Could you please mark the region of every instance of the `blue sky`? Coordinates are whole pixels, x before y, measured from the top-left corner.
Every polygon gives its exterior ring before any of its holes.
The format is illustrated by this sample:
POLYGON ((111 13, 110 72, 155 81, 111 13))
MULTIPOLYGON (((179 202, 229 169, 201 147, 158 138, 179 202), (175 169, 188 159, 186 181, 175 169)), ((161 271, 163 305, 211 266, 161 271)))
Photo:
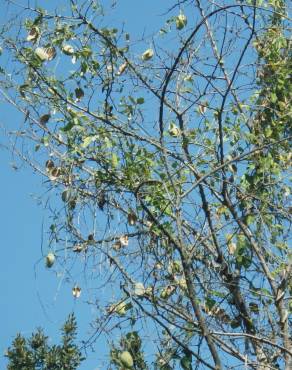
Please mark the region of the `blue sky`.
MULTIPOLYGON (((38 327, 43 327, 53 343, 59 341, 59 329, 69 313, 74 310, 78 321, 80 338, 88 335, 90 329, 88 325, 93 317, 90 307, 82 301, 82 295, 79 301, 74 301, 71 292, 71 287, 44 267, 41 249, 46 247, 46 238, 42 229, 43 224, 47 226, 49 214, 39 200, 44 200, 46 196, 46 187, 43 179, 30 168, 24 165, 2 146, 10 145, 4 131, 9 131, 18 126, 19 121, 23 119, 13 108, 0 101, 0 123, 1 127, 0 140, 1 149, 0 153, 1 175, 0 191, 1 213, 0 218, 1 240, 1 257, 2 262, 0 277, 2 296, 0 306, 1 337, 0 342, 0 368, 4 370, 7 362, 2 355, 18 331, 27 337, 38 327), (17 170, 12 167, 16 164, 19 168, 17 170)), ((135 35, 138 39, 144 30, 146 34, 151 34, 153 30, 158 30, 161 25, 161 20, 159 16, 166 8, 168 1, 158 2, 153 0, 136 2, 129 0, 123 0, 111 18, 112 23, 124 19, 126 29, 131 32, 135 30, 135 35)), ((99 354, 89 354, 89 359, 79 368, 89 370, 102 369, 102 365, 97 360, 99 354)), ((37 3, 53 9, 61 1, 41 1, 37 3)), ((0 24, 4 23, 9 15, 4 10, 6 6, 1 6, 0 24)), ((67 3, 67 0, 62 0, 61 4, 67 3)), ((18 3, 27 4, 23 0, 18 3)))

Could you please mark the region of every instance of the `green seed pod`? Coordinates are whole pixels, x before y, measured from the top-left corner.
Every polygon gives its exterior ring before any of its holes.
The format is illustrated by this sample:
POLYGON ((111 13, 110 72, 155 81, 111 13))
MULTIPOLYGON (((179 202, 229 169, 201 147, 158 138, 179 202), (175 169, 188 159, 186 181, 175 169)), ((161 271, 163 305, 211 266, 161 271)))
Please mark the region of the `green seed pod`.
POLYGON ((183 14, 181 14, 176 17, 176 28, 179 30, 183 29, 187 24, 187 17, 183 14))
POLYGON ((134 363, 133 359, 131 355, 128 351, 123 351, 120 355, 120 360, 123 366, 124 366, 128 369, 133 367, 134 363))
POLYGON ((169 134, 173 137, 178 137, 180 134, 180 129, 172 122, 171 122, 168 130, 169 134))
POLYGON ((69 189, 67 189, 63 191, 61 197, 62 201, 66 203, 70 200, 71 197, 71 193, 69 189))

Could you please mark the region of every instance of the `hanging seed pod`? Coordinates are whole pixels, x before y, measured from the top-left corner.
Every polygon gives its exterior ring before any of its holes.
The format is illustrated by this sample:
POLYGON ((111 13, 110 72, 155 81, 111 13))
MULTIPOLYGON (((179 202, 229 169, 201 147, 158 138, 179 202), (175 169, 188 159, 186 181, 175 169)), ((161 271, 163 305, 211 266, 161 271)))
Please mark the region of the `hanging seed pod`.
POLYGON ((122 247, 121 243, 119 242, 121 241, 116 241, 113 245, 113 249, 116 251, 120 250, 122 247))
POLYGON ((27 38, 25 39, 28 41, 35 42, 38 38, 40 34, 39 28, 37 27, 32 27, 28 34, 27 38))
POLYGON ((119 315, 120 316, 124 316, 128 310, 132 308, 132 304, 125 301, 122 301, 111 305, 107 310, 108 313, 115 313, 119 315))
POLYGON ((73 46, 69 44, 64 44, 66 45, 63 45, 62 49, 63 53, 69 56, 73 55, 75 51, 73 46))
POLYGON ((187 17, 183 14, 182 13, 180 14, 176 17, 176 28, 179 30, 183 29, 187 24, 187 17))
POLYGON ((161 270, 163 267, 163 265, 159 262, 157 262, 154 266, 155 269, 161 270))
POLYGON ((93 234, 89 234, 88 237, 87 242, 88 240, 88 244, 94 244, 94 235, 93 234))
POLYGON ((77 202, 76 203, 76 199, 70 199, 69 203, 68 201, 68 205, 70 209, 70 210, 74 210, 76 206, 77 202))
POLYGON ((104 191, 101 191, 98 196, 98 205, 99 209, 103 211, 104 207, 104 206, 106 203, 106 196, 104 191))
POLYGON ((137 221, 137 217, 134 213, 130 213, 129 215, 128 213, 128 222, 130 226, 134 226, 135 225, 137 221))
POLYGON ((237 247, 236 243, 232 242, 229 242, 227 246, 228 246, 228 250, 231 255, 233 255, 235 252, 237 248, 237 247))
POLYGON ((119 360, 120 358, 120 361, 125 368, 128 369, 133 367, 134 363, 133 359, 129 351, 123 351, 120 355, 119 360))
POLYGON ((206 111, 207 107, 204 105, 199 105, 198 109, 199 113, 203 115, 206 111))
POLYGON ((84 93, 83 89, 79 87, 80 88, 76 88, 75 90, 75 94, 77 101, 79 101, 84 97, 84 93))
POLYGON ((74 251, 72 252, 79 253, 86 249, 86 248, 85 246, 81 244, 78 244, 74 246, 72 250, 74 251))
POLYGON ((172 122, 171 122, 168 130, 169 134, 173 137, 178 137, 180 134, 180 129, 172 122))
POLYGON ((49 61, 54 59, 56 55, 56 49, 53 47, 49 47, 45 49, 45 51, 47 55, 47 60, 49 61))
POLYGON ((142 55, 142 60, 145 61, 150 60, 154 55, 154 51, 150 48, 151 49, 147 49, 142 55))
POLYGON ((139 297, 143 296, 145 293, 145 288, 143 284, 144 283, 136 283, 134 286, 134 294, 139 297))
POLYGON ((127 235, 123 235, 125 236, 121 236, 119 239, 119 243, 120 241, 121 246, 128 246, 129 240, 128 236, 127 235))
POLYGON ((79 298, 81 294, 81 288, 77 285, 75 285, 72 289, 72 294, 74 297, 75 298, 79 298))
POLYGON ((249 305, 249 307, 251 311, 252 312, 256 314, 260 313, 259 312, 259 308, 258 304, 254 302, 250 302, 249 305))
POLYGON ((161 298, 164 299, 168 299, 174 292, 176 288, 176 287, 172 285, 168 285, 167 287, 163 289, 160 295, 161 298))
POLYGON ((118 76, 124 73, 128 65, 128 63, 126 62, 122 64, 119 68, 117 74, 118 76))
POLYGON ((39 120, 39 122, 41 125, 45 125, 49 120, 51 116, 50 114, 45 114, 41 116, 39 120))
POLYGON ((56 50, 54 47, 42 48, 44 47, 39 47, 35 49, 35 53, 41 61, 49 61, 53 59, 56 55, 56 50))
POLYGON ((59 167, 54 167, 50 172, 50 180, 52 180, 52 181, 57 179, 61 174, 61 168, 59 167))
POLYGON ((45 61, 49 59, 48 58, 47 53, 46 53, 44 48, 38 47, 37 49, 36 47, 35 53, 37 56, 41 61, 45 61))
POLYGON ((46 261, 46 267, 50 268, 54 265, 55 261, 55 256, 51 251, 46 257, 45 263, 46 261))
POLYGON ((66 203, 70 200, 71 196, 71 192, 70 189, 65 189, 62 193, 61 198, 64 203, 66 203))
POLYGON ((45 166, 47 171, 51 171, 54 167, 54 163, 50 158, 48 161, 47 159, 45 166))
POLYGON ((177 283, 180 288, 180 289, 185 290, 187 290, 187 284, 185 279, 183 278, 180 279, 179 280, 178 278, 177 283))

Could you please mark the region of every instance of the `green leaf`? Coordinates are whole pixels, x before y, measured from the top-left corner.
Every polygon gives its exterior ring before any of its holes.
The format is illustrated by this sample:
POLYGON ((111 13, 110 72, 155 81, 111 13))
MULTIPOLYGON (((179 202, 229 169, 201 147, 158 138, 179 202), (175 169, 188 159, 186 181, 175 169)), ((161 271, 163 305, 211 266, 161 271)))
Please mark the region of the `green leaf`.
POLYGON ((112 162, 112 166, 115 168, 118 166, 119 162, 118 156, 114 153, 112 153, 112 157, 111 162, 112 162))
POLYGON ((180 363, 183 370, 192 370, 192 356, 190 352, 188 353, 186 353, 184 357, 181 358, 180 363))
POLYGON ((145 101, 143 97, 141 97, 136 100, 137 104, 141 105, 144 104, 145 101))

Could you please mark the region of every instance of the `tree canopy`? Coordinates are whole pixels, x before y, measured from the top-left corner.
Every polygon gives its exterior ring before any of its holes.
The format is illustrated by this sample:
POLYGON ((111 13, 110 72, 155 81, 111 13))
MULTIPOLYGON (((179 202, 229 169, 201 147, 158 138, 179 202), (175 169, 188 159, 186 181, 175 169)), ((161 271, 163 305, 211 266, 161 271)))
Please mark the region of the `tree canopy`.
MULTIPOLYGON (((22 113, 24 118, 17 131, 13 151, 43 176, 51 195, 52 220, 49 230, 46 266, 56 271, 66 268, 68 279, 79 269, 90 283, 90 302, 95 310, 94 333, 84 343, 90 349, 102 334, 109 342, 108 368, 159 369, 290 369, 292 350, 289 315, 292 309, 291 252, 288 247, 291 219, 289 174, 292 110, 290 19, 288 5, 285 0, 211 1, 192 0, 174 1, 165 10, 160 27, 151 36, 130 34, 127 30, 127 21, 114 23, 111 17, 122 2, 113 3, 111 9, 101 1, 61 1, 63 8, 53 11, 38 7, 14 5, 15 16, 1 32, 2 54, 1 91, 6 100, 22 113)), ((86 292, 81 283, 74 283, 72 294, 77 298, 86 292)))
POLYGON ((12 344, 5 354, 9 361, 7 368, 7 370, 76 370, 80 364, 84 359, 78 347, 74 342, 76 335, 77 326, 75 316, 70 314, 62 329, 62 345, 49 345, 48 341, 48 337, 44 334, 42 329, 39 329, 27 339, 20 334, 17 335, 12 344))

